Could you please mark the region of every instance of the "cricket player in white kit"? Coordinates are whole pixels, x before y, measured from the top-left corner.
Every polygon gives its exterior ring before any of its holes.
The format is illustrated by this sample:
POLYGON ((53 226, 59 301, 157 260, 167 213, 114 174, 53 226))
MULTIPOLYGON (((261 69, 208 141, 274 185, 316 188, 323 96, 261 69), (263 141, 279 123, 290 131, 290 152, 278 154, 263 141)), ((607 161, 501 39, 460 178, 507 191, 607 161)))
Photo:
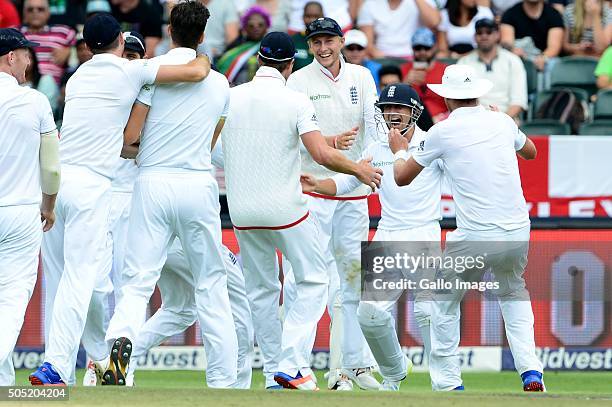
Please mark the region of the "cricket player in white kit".
MULTIPOLYGON (((134 189, 128 235, 129 251, 126 255, 121 296, 109 325, 106 339, 114 342, 111 351, 111 362, 103 376, 104 384, 124 385, 132 347, 131 341, 137 337, 144 319, 148 302, 162 271, 171 244, 178 236, 185 252, 193 278, 195 300, 208 363, 206 379, 209 387, 226 388, 235 386, 237 375, 237 340, 228 297, 227 280, 221 241, 220 207, 217 183, 212 174, 211 150, 229 106, 229 84, 224 76, 212 71, 206 79, 199 83, 156 87, 149 102, 150 90, 141 95, 143 104, 152 106, 148 111, 137 157, 139 173, 134 189)), ((175 6, 171 12, 169 29, 173 47, 168 53, 154 59, 160 63, 179 64, 194 60, 198 44, 202 42, 209 13, 205 6, 197 2, 185 2, 175 6)))
MULTIPOLYGON (((353 385, 344 377, 340 383, 335 367, 343 367, 342 372, 363 389, 379 389, 379 384, 369 370, 375 363, 360 328, 357 315, 360 293, 360 280, 358 276, 360 271, 361 241, 367 240, 369 225, 366 188, 359 188, 345 195, 333 197, 313 193, 309 198, 309 208, 319 221, 322 241, 326 254, 327 267, 331 275, 338 272, 340 283, 340 294, 330 290, 329 300, 330 305, 339 300, 342 308, 341 352, 342 366, 331 366, 328 387, 340 390, 351 390, 353 385)), ((352 147, 343 152, 347 158, 356 161, 361 157, 364 148, 375 139, 376 127, 374 114, 377 91, 371 72, 362 66, 346 63, 341 55, 344 40, 341 28, 336 21, 330 18, 319 18, 308 25, 306 33, 310 49, 314 56, 314 62, 292 74, 287 82, 287 86, 308 96, 313 103, 323 135, 336 134, 347 129, 357 128, 357 133, 352 147)), ((302 171, 320 178, 331 177, 335 173, 315 162, 305 151, 302 155, 302 171)), ((331 305, 330 314, 332 318, 332 333, 334 331, 334 321, 339 322, 331 305)), ((332 334, 331 353, 335 352, 334 339, 332 334)), ((336 358, 332 353, 332 361, 336 358)))
POLYGON ((104 272, 107 250, 108 219, 111 193, 111 183, 123 142, 123 132, 132 105, 144 84, 184 81, 199 81, 209 73, 209 63, 204 57, 189 65, 160 67, 153 61, 128 61, 121 58, 124 42, 118 22, 109 14, 99 14, 87 20, 84 30, 85 41, 94 54, 93 58, 82 65, 69 81, 66 88, 66 101, 60 143, 60 152, 63 178, 56 208, 56 227, 44 237, 42 248, 44 271, 49 292, 56 292, 53 305, 45 310, 53 314, 45 354, 45 363, 29 377, 32 385, 75 384, 71 377, 93 290, 99 275, 104 272))
MULTIPOLYGON (((393 154, 387 140, 370 144, 364 151, 362 158, 371 160, 374 167, 382 168, 384 172, 379 192, 382 209, 381 217, 373 240, 394 242, 403 241, 419 242, 409 249, 427 256, 440 256, 441 183, 443 175, 440 161, 426 168, 409 187, 397 187, 393 175, 393 154)), ((374 299, 361 300, 358 310, 358 316, 361 328, 384 378, 380 390, 398 391, 401 382, 411 370, 413 364, 404 354, 399 343, 392 311, 401 293, 386 292, 374 299)), ((380 110, 377 119, 378 132, 386 137, 391 129, 397 130, 408 142, 408 153, 416 150, 427 136, 416 124, 423 108, 418 95, 409 85, 399 83, 390 85, 383 89, 376 105, 380 110)), ((322 181, 306 175, 302 177, 303 189, 329 195, 342 194, 359 186, 358 179, 344 174, 340 174, 322 181)), ((414 299, 414 316, 421 335, 425 356, 430 352, 430 336, 431 292, 418 288, 413 291, 414 299)), ((420 269, 405 276, 416 282, 422 279, 434 280, 435 269, 420 269)))
POLYGON ((314 160, 336 171, 353 174, 373 188, 377 185, 381 175, 368 164, 353 162, 328 145, 319 130, 313 106, 306 96, 285 86, 286 79, 292 71, 295 48, 288 34, 277 32, 267 33, 261 43, 259 53, 260 66, 252 82, 232 88, 232 103, 222 135, 229 209, 240 247, 247 290, 251 307, 257 341, 262 351, 267 388, 276 384, 293 389, 313 390, 317 387, 310 371, 310 360, 317 324, 324 310, 327 296, 328 279, 317 221, 310 213, 300 185, 300 139, 314 160), (278 315, 280 284, 276 270, 276 251, 277 247, 292 264, 296 283, 296 299, 286 309, 282 327, 278 315), (282 336, 280 349, 277 340, 282 336))
MULTIPOLYGON (((534 318, 523 275, 527 261, 528 243, 530 235, 530 222, 518 171, 517 154, 525 159, 533 159, 536 155, 535 145, 518 128, 512 118, 503 113, 490 111, 479 105, 478 98, 486 94, 493 85, 489 80, 477 78, 471 66, 451 65, 446 68, 441 84, 428 84, 430 89, 444 98, 451 112, 449 118, 431 128, 423 145, 414 152, 404 152, 406 143, 397 132, 390 132, 389 140, 395 155, 394 176, 398 185, 408 185, 427 167, 440 159, 452 187, 456 208, 457 229, 447 235, 446 256, 470 255, 482 245, 487 248, 486 265, 490 268, 499 287, 495 292, 498 296, 510 348, 525 391, 544 391, 542 364, 535 353, 534 318)), ((433 390, 463 390, 457 347, 460 339, 460 302, 466 290, 453 288, 450 294, 435 298, 432 314, 430 369, 433 390)), ((448 270, 441 270, 443 278, 454 283, 470 277, 468 273, 456 274, 448 270)))
POLYGON ((15 386, 15 377, 12 356, 24 319, 25 312, 36 283, 42 233, 52 229, 54 222, 54 205, 60 182, 60 170, 58 148, 58 135, 50 105, 46 97, 36 90, 18 85, 26 81, 25 72, 31 62, 28 48, 40 45, 29 41, 17 29, 0 29, 0 129, 0 189, 2 193, 0 200, 0 324, 2 331, 0 338, 0 386, 15 386))

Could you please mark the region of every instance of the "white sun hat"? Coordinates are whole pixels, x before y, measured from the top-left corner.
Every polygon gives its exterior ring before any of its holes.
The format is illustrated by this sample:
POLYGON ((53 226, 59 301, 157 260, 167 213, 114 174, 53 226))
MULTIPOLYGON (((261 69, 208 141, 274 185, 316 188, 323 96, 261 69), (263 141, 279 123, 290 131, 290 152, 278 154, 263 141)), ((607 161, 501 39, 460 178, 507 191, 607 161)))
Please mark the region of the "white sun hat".
POLYGON ((481 97, 490 91, 494 83, 487 79, 478 78, 472 66, 455 64, 446 67, 443 75, 441 84, 427 84, 428 88, 443 98, 452 99, 476 99, 481 97))

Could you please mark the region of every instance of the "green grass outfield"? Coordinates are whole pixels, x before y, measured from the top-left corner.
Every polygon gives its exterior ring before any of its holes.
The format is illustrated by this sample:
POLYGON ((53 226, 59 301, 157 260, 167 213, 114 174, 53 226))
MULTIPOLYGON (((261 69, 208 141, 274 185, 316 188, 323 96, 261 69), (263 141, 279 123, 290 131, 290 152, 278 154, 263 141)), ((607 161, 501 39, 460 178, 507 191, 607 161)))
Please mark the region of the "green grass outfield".
MULTIPOLYGON (((561 406, 582 407, 582 404, 612 406, 612 373, 564 372, 560 373, 550 372, 544 376, 548 391, 544 394, 526 394, 522 392, 520 380, 517 374, 512 372, 494 373, 467 373, 463 375, 466 392, 433 393, 430 388, 428 373, 413 373, 403 384, 399 393, 366 392, 355 389, 351 392, 334 392, 323 389, 318 392, 280 391, 263 391, 263 377, 260 371, 254 371, 252 390, 215 390, 205 388, 204 372, 188 371, 138 371, 136 377, 136 388, 108 387, 85 388, 81 387, 71 388, 70 403, 52 402, 54 406, 66 405, 77 406, 83 405, 112 406, 193 406, 291 406, 316 407, 322 406, 379 407, 400 405, 405 407, 412 406, 424 407, 467 406, 561 406)), ((18 370, 16 382, 18 386, 27 385, 28 370, 18 370)), ((0 407, 12 405, 41 405, 41 402, 23 403, 9 403, 1 402, 0 407)), ((325 383, 320 370, 317 374, 320 384, 325 383)), ((83 372, 79 370, 78 375, 80 384, 83 372)))

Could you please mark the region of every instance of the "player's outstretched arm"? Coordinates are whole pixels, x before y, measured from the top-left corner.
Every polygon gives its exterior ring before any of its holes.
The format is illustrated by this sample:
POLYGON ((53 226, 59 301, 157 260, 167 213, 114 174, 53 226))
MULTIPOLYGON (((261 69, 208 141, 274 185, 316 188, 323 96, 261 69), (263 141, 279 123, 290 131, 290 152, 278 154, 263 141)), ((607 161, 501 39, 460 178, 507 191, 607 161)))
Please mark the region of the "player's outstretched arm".
POLYGON ((41 134, 39 158, 41 175, 42 201, 40 210, 41 214, 41 219, 44 223, 43 230, 45 232, 51 229, 55 220, 54 210, 56 197, 59 190, 61 175, 59 156, 59 148, 58 133, 56 129, 52 131, 41 134))
POLYGON ((328 146, 324 138, 318 130, 303 133, 301 136, 304 146, 311 155, 315 162, 333 171, 353 175, 358 178, 361 182, 371 187, 373 190, 380 185, 382 177, 382 169, 372 167, 370 163, 366 161, 354 162, 347 158, 339 151, 328 146))
POLYGON ((521 149, 517 151, 517 154, 522 158, 526 160, 531 160, 536 158, 537 154, 537 150, 533 141, 526 137, 526 141, 524 145, 521 149))
POLYGON ((138 142, 146 120, 147 115, 151 107, 147 105, 138 101, 136 101, 133 106, 128 121, 124 130, 124 146, 130 146, 138 142))
POLYGON ((186 64, 180 65, 162 65, 160 66, 155 79, 156 84, 183 82, 199 82, 206 78, 210 72, 211 68, 211 63, 207 56, 203 55, 199 55, 192 61, 186 64))

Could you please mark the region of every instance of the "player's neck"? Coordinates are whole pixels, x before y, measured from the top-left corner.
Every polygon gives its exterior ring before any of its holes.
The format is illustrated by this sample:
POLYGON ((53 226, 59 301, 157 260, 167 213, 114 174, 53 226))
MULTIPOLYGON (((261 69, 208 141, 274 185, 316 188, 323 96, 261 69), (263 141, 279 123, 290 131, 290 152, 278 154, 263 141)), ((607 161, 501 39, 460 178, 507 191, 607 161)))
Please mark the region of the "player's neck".
POLYGON ((328 69, 328 70, 332 75, 334 79, 338 77, 340 73, 341 67, 341 61, 339 57, 338 59, 333 65, 326 69, 328 69))

